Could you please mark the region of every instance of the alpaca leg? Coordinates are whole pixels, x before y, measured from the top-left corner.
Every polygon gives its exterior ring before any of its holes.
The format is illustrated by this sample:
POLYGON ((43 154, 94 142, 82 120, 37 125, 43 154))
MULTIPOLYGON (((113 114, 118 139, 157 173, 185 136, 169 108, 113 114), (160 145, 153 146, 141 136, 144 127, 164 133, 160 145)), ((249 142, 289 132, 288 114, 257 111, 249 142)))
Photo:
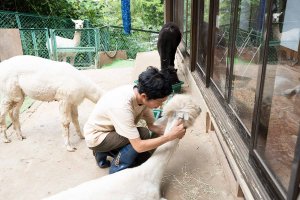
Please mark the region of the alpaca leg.
MULTIPOLYGON (((61 62, 63 58, 61 54, 62 53, 57 53, 57 61, 61 62)), ((53 56, 54 59, 52 60, 55 60, 55 57, 53 56)))
POLYGON ((65 55, 62 59, 63 62, 67 62, 67 57, 65 55))
POLYGON ((62 120, 63 135, 65 142, 65 146, 66 146, 68 151, 72 152, 76 150, 76 148, 73 148, 70 143, 69 136, 69 130, 71 119, 71 105, 65 101, 60 101, 59 103, 59 107, 60 113, 62 120))
POLYGON ((10 101, 6 101, 5 99, 3 99, 0 106, 0 132, 1 136, 3 133, 2 139, 4 143, 10 143, 11 141, 11 140, 7 138, 7 132, 6 134, 7 129, 6 122, 6 116, 10 109, 12 109, 13 104, 14 103, 10 101))
POLYGON ((21 140, 26 139, 26 137, 22 135, 20 123, 19 119, 20 109, 24 101, 24 95, 23 98, 21 98, 19 102, 14 105, 14 108, 9 111, 9 114, 12 121, 13 128, 15 131, 18 139, 21 140))
POLYGON ((78 109, 76 105, 72 105, 71 108, 71 113, 72 121, 76 130, 76 131, 78 135, 81 139, 84 139, 84 137, 81 131, 78 119, 78 109))
POLYGON ((58 56, 58 61, 62 62, 66 62, 67 60, 66 54, 64 53, 59 53, 58 56))
POLYGON ((75 56, 71 56, 70 59, 70 64, 74 66, 75 60, 75 56))
POLYGON ((170 55, 169 54, 170 61, 169 65, 170 63, 170 66, 175 66, 174 60, 175 62, 175 56, 177 48, 177 47, 173 49, 172 48, 170 55))

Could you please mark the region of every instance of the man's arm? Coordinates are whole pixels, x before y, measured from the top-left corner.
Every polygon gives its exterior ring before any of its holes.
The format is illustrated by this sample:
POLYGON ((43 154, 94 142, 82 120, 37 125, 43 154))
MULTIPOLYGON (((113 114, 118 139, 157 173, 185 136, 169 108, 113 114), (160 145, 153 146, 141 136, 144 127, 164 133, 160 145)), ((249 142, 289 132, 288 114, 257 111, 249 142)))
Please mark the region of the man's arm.
POLYGON ((163 135, 164 134, 165 126, 159 125, 149 124, 147 125, 149 129, 149 130, 158 135, 159 136, 163 135))
POLYGON ((170 130, 170 132, 160 136, 160 137, 155 138, 151 139, 143 140, 141 138, 131 139, 129 140, 134 149, 139 153, 147 151, 154 149, 167 142, 178 138, 181 139, 184 135, 186 131, 181 120, 178 120, 177 124, 170 130))
POLYGON ((165 126, 161 125, 162 124, 158 125, 154 125, 155 120, 154 116, 153 111, 152 109, 146 108, 144 112, 143 113, 143 117, 145 120, 147 124, 148 129, 153 132, 157 135, 159 136, 164 134, 165 126))

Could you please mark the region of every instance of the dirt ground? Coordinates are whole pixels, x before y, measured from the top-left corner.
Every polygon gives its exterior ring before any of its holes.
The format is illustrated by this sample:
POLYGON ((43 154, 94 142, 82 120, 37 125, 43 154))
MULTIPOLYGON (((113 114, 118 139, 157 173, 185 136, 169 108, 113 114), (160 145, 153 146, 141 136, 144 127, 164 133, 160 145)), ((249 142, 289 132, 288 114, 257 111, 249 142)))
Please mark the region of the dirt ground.
MULTIPOLYGON (((57 102, 35 102, 32 107, 21 115, 21 123, 23 132, 28 138, 22 141, 17 140, 16 135, 9 130, 9 137, 13 141, 8 144, 0 143, 0 199, 19 200, 31 200, 40 199, 67 189, 89 180, 101 177, 108 173, 108 169, 100 169, 96 164, 91 151, 87 147, 84 140, 79 139, 75 132, 73 126, 71 126, 71 142, 78 149, 74 152, 68 152, 64 146, 59 117, 58 106, 57 102)), ((223 200, 237 199, 231 193, 232 189, 229 184, 216 150, 215 145, 210 134, 205 133, 205 106, 204 109, 201 115, 197 120, 194 126, 188 129, 186 135, 181 141, 179 146, 165 170, 165 176, 162 183, 162 193, 164 197, 170 200, 206 200, 210 199, 223 200)), ((132 83, 133 66, 125 68, 88 70, 81 72, 88 76, 104 89, 108 90, 122 84, 132 83)), ((79 120, 82 128, 93 108, 94 104, 86 100, 79 107, 79 120)))

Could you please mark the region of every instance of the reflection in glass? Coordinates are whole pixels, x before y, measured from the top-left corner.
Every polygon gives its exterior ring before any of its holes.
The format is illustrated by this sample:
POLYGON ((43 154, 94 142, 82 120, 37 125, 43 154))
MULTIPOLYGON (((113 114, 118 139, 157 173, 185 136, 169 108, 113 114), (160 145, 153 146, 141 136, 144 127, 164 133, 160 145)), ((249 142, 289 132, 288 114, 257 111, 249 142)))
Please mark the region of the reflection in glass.
POLYGON ((190 38, 191 22, 191 0, 185 0, 184 5, 184 21, 183 40, 185 44, 187 52, 190 53, 190 38))
POLYGON ((279 0, 273 5, 272 14, 272 24, 270 38, 270 42, 268 48, 268 62, 264 87, 261 110, 261 116, 259 120, 259 134, 257 147, 257 151, 284 189, 287 190, 291 172, 291 164, 293 160, 296 142, 298 135, 300 116, 300 66, 299 62, 300 14, 299 16, 300 1, 292 0, 285 1, 279 0))
POLYGON ((197 45, 198 47, 197 62, 200 67, 205 71, 206 66, 207 52, 208 33, 209 13, 209 0, 199 1, 199 18, 198 23, 199 21, 198 28, 198 40, 196 40, 200 43, 197 45))
POLYGON ((214 81, 214 82, 222 93, 225 94, 226 75, 228 50, 227 46, 229 43, 229 39, 230 21, 232 13, 231 6, 231 0, 218 0, 217 3, 218 7, 218 11, 216 15, 216 25, 215 29, 214 48, 213 72, 213 73, 212 77, 214 81))
POLYGON ((253 116, 256 87, 258 72, 258 68, 261 64, 259 63, 260 59, 259 56, 262 42, 262 29, 264 21, 264 15, 265 9, 264 0, 258 1, 241 0, 239 5, 238 18, 238 23, 236 31, 234 64, 233 69, 233 77, 231 99, 230 104, 241 120, 247 129, 251 132, 251 128, 253 116))

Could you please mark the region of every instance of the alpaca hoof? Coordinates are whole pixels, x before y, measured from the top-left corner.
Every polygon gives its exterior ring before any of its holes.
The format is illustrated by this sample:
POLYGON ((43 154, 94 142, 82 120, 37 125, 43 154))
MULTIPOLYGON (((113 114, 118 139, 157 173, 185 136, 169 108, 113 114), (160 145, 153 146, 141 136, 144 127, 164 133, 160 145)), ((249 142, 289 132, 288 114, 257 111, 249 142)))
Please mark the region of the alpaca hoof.
POLYGON ((78 136, 79 136, 80 139, 85 139, 85 138, 81 131, 76 131, 78 136))
POLYGON ((67 151, 71 152, 75 152, 75 150, 77 150, 75 147, 67 146, 67 151))
POLYGON ((5 143, 10 143, 12 141, 10 139, 6 138, 2 141, 5 143))
POLYGON ((22 141, 24 139, 26 139, 26 136, 21 136, 23 135, 19 136, 18 135, 18 139, 22 141))

